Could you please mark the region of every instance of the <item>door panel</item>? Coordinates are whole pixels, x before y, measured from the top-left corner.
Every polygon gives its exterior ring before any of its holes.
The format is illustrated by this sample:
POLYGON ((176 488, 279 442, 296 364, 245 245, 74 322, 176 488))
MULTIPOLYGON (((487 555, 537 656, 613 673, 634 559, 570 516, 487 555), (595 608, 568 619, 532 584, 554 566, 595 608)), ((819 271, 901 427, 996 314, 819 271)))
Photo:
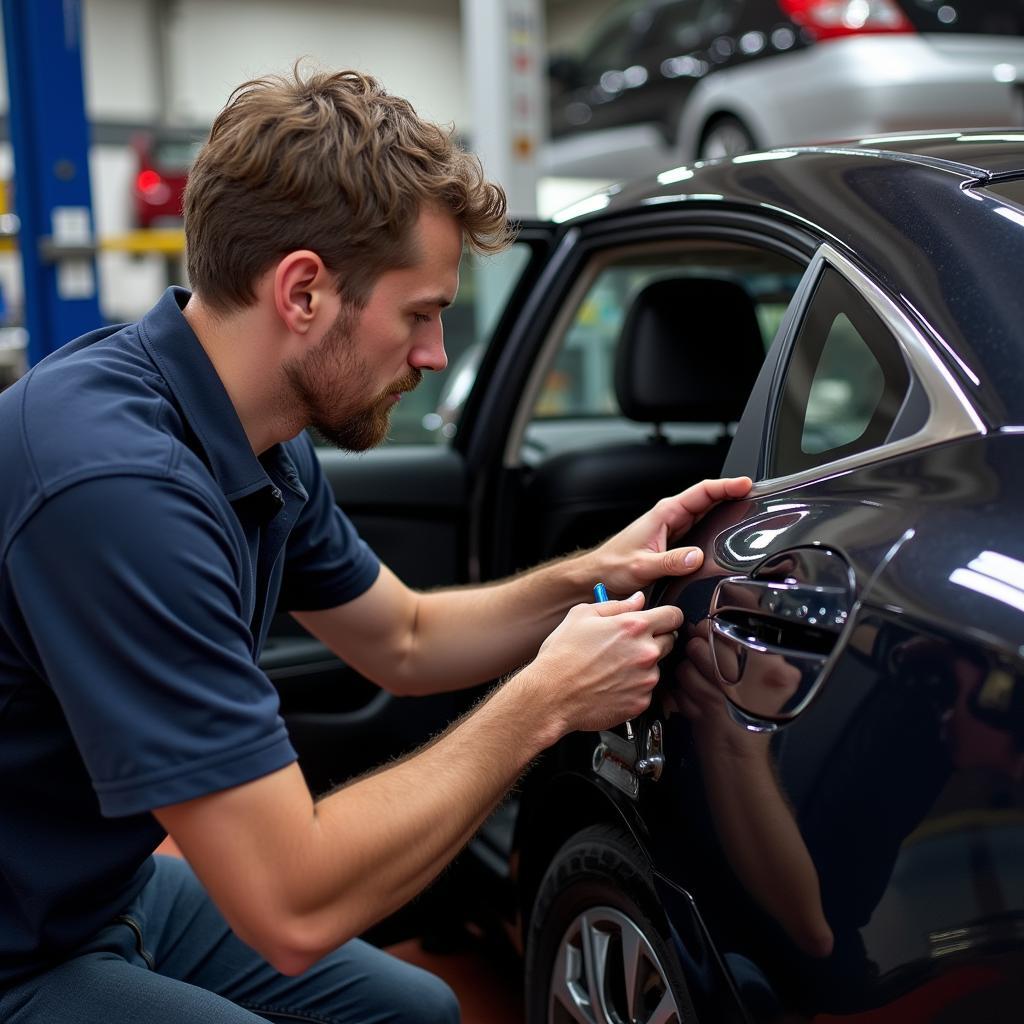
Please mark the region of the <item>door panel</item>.
POLYGON ((465 580, 460 544, 465 532, 466 471, 462 454, 446 446, 407 445, 354 455, 332 450, 320 450, 320 461, 338 503, 355 524, 361 536, 407 585, 417 588, 452 584, 465 580))
MULTIPOLYGON (((459 716, 473 698, 472 693, 444 694, 426 698, 395 698, 351 669, 287 615, 277 615, 259 662, 281 694, 281 709, 308 782, 315 792, 320 792, 414 748, 459 716)), ((447 446, 408 445, 355 455, 320 448, 321 463, 336 499, 368 544, 406 583, 417 588, 450 585, 464 579, 465 502, 466 478, 462 455, 447 446)))
POLYGON ((1016 1020, 1024 968, 1024 748, 1018 691, 1024 692, 1019 653, 1020 611, 960 583, 964 566, 981 565, 979 548, 992 549, 1024 575, 1024 548, 1012 523, 990 518, 981 538, 975 534, 981 508, 994 509, 1014 483, 1014 437, 950 443, 787 491, 718 507, 686 540, 705 546, 706 564, 698 575, 670 584, 663 596, 683 607, 688 620, 674 664, 667 665, 653 711, 664 723, 665 772, 658 783, 642 781, 639 800, 658 867, 693 898, 726 965, 758 1022, 845 1014, 856 1020, 1016 1020), (785 662, 783 651, 807 648, 810 587, 825 609, 823 634, 814 638, 830 655, 791 722, 772 712, 737 721, 716 668, 714 618, 751 629, 753 657, 785 662), (771 646, 755 628, 766 623, 780 628, 771 646), (944 1016, 931 1016, 928 1006, 944 1006, 944 1016))

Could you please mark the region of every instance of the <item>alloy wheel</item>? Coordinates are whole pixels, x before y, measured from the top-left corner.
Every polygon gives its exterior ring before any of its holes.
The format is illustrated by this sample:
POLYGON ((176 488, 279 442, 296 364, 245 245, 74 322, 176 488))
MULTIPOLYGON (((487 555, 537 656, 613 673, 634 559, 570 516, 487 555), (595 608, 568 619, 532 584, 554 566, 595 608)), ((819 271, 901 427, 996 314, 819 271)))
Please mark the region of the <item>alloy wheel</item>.
POLYGON ((548 1024, 684 1024, 664 968, 650 942, 633 921, 619 910, 605 906, 588 908, 572 921, 560 942, 549 987, 548 1024))

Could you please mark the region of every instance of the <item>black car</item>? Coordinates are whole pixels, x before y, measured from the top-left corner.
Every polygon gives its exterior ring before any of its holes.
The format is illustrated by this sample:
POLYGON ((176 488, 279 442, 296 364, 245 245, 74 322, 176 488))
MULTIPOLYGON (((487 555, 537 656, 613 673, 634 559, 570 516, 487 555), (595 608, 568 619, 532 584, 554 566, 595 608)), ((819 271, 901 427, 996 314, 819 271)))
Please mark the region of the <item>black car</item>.
MULTIPOLYGON (((530 1021, 1019 1021, 1024 997, 1024 472, 1024 161, 1024 131, 913 135, 883 143, 770 151, 662 173, 657 180, 599 193, 548 224, 527 224, 504 262, 467 268, 464 298, 476 310, 436 412, 421 413, 424 440, 352 457, 324 449, 321 457, 341 503, 383 558, 415 586, 493 578, 599 540, 662 497, 710 475, 749 474, 756 483, 750 498, 716 507, 687 539, 706 550, 700 573, 656 587, 649 599, 679 604, 688 620, 647 715, 601 735, 575 734, 549 753, 475 840, 454 879, 487 878, 488 896, 525 940, 530 1021)), ((394 698, 354 678, 310 638, 280 629, 264 654, 309 780, 319 790, 424 739, 473 697, 394 698)))
POLYGON ((549 63, 551 144, 545 149, 545 163, 551 172, 603 178, 630 176, 677 162, 733 155, 759 147, 815 143, 838 138, 878 136, 911 129, 945 128, 952 124, 1024 123, 1024 2, 1020 0, 973 0, 957 3, 928 0, 618 0, 572 52, 556 54, 549 63))

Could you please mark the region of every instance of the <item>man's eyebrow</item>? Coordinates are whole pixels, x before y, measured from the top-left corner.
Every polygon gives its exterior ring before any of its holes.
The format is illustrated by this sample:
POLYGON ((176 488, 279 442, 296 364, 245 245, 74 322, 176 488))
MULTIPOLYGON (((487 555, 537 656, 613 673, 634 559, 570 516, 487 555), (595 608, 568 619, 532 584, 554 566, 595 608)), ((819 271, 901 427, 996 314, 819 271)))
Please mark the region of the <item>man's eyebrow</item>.
POLYGON ((437 295, 429 295, 411 298, 409 305, 418 306, 424 305, 431 306, 436 306, 440 308, 446 308, 452 304, 452 300, 447 296, 442 293, 437 295))

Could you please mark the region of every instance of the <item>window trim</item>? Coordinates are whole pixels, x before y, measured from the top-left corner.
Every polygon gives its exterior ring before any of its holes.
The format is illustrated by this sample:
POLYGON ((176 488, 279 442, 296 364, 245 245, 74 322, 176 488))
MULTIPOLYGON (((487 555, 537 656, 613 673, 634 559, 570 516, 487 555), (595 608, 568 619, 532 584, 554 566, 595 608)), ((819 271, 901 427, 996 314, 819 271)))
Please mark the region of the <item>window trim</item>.
MULTIPOLYGON (((988 433, 986 425, 948 368, 901 308, 876 283, 829 243, 822 243, 808 266, 807 279, 815 287, 828 266, 836 272, 863 297, 893 335, 911 374, 911 389, 915 380, 923 388, 929 403, 929 413, 922 427, 911 434, 842 458, 829 461, 799 472, 755 481, 751 496, 759 497, 844 473, 880 461, 934 445, 988 433)), ((778 408, 793 346, 816 288, 812 287, 784 342, 786 350, 776 367, 762 448, 761 466, 768 467, 770 448, 776 442, 778 408)))

